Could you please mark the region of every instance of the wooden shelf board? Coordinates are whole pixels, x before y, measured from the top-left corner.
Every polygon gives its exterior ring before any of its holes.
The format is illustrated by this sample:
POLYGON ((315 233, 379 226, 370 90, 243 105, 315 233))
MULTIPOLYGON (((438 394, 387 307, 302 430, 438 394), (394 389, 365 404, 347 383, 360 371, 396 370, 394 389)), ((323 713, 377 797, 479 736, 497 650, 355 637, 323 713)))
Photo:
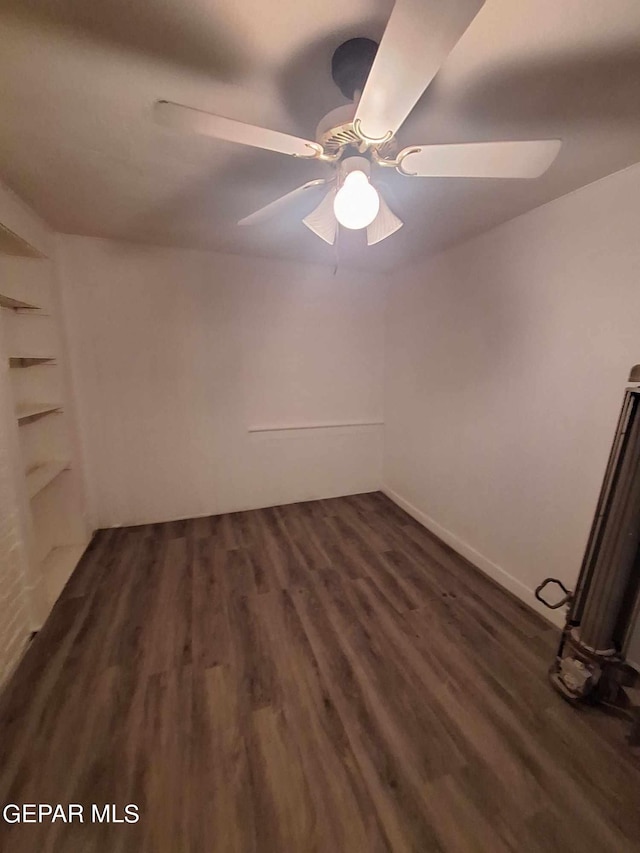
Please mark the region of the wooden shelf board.
POLYGON ((47 486, 63 471, 70 467, 70 462, 67 460, 52 460, 36 466, 27 472, 26 477, 27 491, 29 498, 33 498, 43 490, 47 486))
POLYGON ((32 366, 47 364, 54 365, 56 360, 54 356, 47 357, 43 356, 26 355, 10 356, 9 359, 9 366, 12 368, 24 368, 32 366))
POLYGON ((21 423, 53 413, 60 411, 62 407, 60 403, 30 403, 17 407, 16 411, 16 415, 19 423, 21 423))
POLYGON ((46 256, 30 244, 23 238, 0 223, 0 254, 4 254, 14 256, 34 258, 43 258, 46 256))
POLYGON ((88 543, 54 547, 47 555, 42 562, 40 567, 49 602, 53 604, 59 596, 81 558, 86 548, 88 543))
POLYGON ((30 303, 15 299, 11 297, 0 293, 0 307, 17 310, 22 309, 35 310, 39 310, 39 306, 30 303))

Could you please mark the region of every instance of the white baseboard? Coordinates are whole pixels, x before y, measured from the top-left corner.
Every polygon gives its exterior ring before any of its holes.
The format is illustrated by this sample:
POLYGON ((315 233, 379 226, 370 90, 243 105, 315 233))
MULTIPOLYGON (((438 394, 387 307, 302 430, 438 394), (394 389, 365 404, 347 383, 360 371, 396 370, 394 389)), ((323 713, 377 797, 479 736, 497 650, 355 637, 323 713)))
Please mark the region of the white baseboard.
POLYGON ((548 621, 559 627, 563 627, 565 620, 565 612, 564 608, 554 611, 547 608, 536 599, 532 590, 504 569, 479 552, 470 545, 398 494, 387 486, 383 486, 381 490, 386 496, 404 510, 428 530, 464 557, 476 567, 522 601, 548 621))
POLYGON ((155 516, 123 522, 106 521, 100 524, 93 530, 92 537, 99 530, 142 526, 150 524, 158 524, 171 523, 175 521, 187 521, 195 519, 240 512, 250 511, 322 500, 328 500, 355 495, 374 493, 383 490, 377 485, 354 491, 346 491, 340 490, 333 492, 328 492, 309 497, 304 497, 278 502, 242 504, 232 504, 223 508, 215 507, 205 513, 192 513, 188 515, 174 515, 170 517, 161 517, 155 516))

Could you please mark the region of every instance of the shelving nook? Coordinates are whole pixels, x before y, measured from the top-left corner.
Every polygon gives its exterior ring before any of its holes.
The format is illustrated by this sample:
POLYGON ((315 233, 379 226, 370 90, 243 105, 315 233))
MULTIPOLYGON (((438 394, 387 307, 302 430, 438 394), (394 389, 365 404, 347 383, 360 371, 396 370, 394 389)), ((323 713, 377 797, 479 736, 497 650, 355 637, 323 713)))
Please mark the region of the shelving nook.
POLYGON ((1 415, 13 416, 15 451, 14 473, 20 505, 20 528, 27 546, 28 570, 25 585, 34 630, 39 629, 65 586, 88 544, 89 533, 84 514, 84 505, 67 362, 59 322, 59 304, 56 281, 51 260, 20 237, 4 229, 0 245, 0 351, 13 402, 13 411, 1 415))

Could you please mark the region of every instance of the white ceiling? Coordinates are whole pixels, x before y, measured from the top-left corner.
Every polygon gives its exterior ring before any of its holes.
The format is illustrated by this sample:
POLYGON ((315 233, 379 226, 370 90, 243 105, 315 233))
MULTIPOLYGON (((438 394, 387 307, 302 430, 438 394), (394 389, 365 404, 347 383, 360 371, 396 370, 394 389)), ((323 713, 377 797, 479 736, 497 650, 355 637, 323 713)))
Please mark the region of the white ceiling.
MULTIPOLYGON (((274 221, 242 230, 235 221, 311 178, 324 175, 325 166, 177 132, 153 123, 151 104, 161 97, 256 124, 312 137, 320 117, 345 101, 332 81, 329 68, 332 51, 347 38, 362 35, 380 39, 392 0, 161 0, 0 0, 0 176, 56 228, 63 232, 333 263, 336 254, 299 222, 310 206, 308 198, 274 221)), ((388 169, 384 174, 386 201, 407 223, 401 231, 376 247, 366 248, 363 233, 350 233, 339 249, 342 263, 384 270, 470 236, 640 159, 640 1, 630 0, 489 0, 399 133, 400 144, 561 137, 565 142, 559 157, 546 175, 535 181, 407 179, 388 169)))

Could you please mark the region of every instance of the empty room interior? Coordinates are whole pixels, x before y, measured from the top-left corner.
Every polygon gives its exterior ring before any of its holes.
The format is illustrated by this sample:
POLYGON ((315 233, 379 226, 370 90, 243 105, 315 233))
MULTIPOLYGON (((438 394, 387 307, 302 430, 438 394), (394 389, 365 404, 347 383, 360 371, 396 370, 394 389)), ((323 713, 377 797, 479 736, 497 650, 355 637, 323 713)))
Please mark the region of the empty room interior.
POLYGON ((0 850, 14 853, 629 853, 640 850, 640 4, 635 0, 327 0, 306 5, 286 0, 0 0, 0 850))

